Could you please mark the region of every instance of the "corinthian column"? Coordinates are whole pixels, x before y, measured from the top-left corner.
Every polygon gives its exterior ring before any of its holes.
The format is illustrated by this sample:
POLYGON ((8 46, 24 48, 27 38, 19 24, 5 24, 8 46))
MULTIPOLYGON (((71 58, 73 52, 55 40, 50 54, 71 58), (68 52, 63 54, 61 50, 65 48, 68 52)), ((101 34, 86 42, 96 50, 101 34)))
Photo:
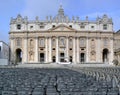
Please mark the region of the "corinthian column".
POLYGON ((28 40, 26 36, 24 39, 24 52, 25 50, 24 55, 24 63, 27 63, 28 61, 28 40))
POLYGON ((58 53, 59 48, 58 45, 58 37, 56 37, 56 63, 59 62, 59 59, 58 56, 59 58, 58 53))
POLYGON ((77 37, 77 53, 76 51, 77 55, 77 63, 79 63, 79 37, 77 37))
POLYGON ((73 38, 73 62, 75 65, 76 61, 76 55, 75 57, 76 53, 76 49, 75 38, 73 38))
POLYGON ((68 37, 66 37, 66 53, 67 61, 69 61, 69 49, 68 42, 69 44, 68 40, 68 37))
POLYGON ((38 37, 36 37, 35 40, 36 44, 35 49, 35 61, 38 62, 38 37))
POLYGON ((86 62, 89 62, 89 38, 87 36, 86 41, 86 62))
POLYGON ((49 62, 52 62, 51 55, 52 50, 51 47, 51 43, 52 45, 51 41, 51 37, 49 37, 49 62))
POLYGON ((48 38, 46 36, 45 43, 45 52, 46 50, 45 55, 46 60, 45 60, 47 64, 48 60, 48 38))

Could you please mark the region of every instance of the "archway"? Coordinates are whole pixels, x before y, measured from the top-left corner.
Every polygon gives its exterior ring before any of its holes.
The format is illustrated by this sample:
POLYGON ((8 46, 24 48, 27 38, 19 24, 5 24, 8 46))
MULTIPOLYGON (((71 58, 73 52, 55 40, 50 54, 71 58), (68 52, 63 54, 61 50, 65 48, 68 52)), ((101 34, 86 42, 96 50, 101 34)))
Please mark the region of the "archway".
POLYGON ((16 61, 17 63, 22 62, 22 50, 20 49, 16 49, 16 61))
POLYGON ((108 55, 109 51, 106 47, 104 50, 103 48, 103 55, 102 53, 103 61, 104 63, 108 62, 108 55))

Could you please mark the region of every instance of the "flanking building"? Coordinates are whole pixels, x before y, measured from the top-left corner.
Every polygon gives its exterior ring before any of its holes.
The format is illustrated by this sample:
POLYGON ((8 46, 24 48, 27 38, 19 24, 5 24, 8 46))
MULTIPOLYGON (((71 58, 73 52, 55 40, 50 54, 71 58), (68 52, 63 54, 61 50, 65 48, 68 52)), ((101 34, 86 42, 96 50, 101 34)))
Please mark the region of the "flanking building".
POLYGON ((8 65, 9 61, 9 45, 2 41, 0 41, 0 65, 8 65))
POLYGON ((30 21, 27 17, 23 17, 20 15, 17 16, 17 18, 11 18, 10 25, 10 30, 9 34, 10 38, 11 60, 18 62, 25 63, 53 63, 64 62, 68 61, 73 63, 71 64, 92 63, 106 63, 111 64, 114 59, 114 49, 115 49, 114 45, 116 34, 113 30, 113 20, 106 15, 101 16, 103 17, 97 17, 96 20, 92 21, 87 17, 83 20, 78 17, 72 17, 72 19, 65 15, 64 10, 61 5, 56 16, 54 17, 50 16, 49 18, 47 15, 46 20, 39 20, 38 16, 37 18, 36 16, 35 20, 30 21))

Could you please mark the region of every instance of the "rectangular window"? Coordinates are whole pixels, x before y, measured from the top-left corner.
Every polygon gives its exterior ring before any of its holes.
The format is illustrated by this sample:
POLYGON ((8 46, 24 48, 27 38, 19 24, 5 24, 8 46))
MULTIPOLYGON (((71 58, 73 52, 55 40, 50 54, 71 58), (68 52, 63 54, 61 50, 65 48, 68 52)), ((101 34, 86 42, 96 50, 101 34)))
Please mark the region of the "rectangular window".
POLYGON ((40 29, 43 29, 44 27, 45 26, 40 26, 40 29))
POLYGON ((103 26, 103 30, 107 30, 107 24, 104 24, 103 26))
POLYGON ((22 29, 21 28, 21 24, 18 24, 17 27, 18 30, 22 29))
POLYGON ((33 29, 33 26, 30 26, 30 29, 33 29))
POLYGON ((83 29, 86 27, 83 25, 81 25, 80 28, 83 29))
POLYGON ((92 30, 94 27, 95 26, 91 26, 92 30))

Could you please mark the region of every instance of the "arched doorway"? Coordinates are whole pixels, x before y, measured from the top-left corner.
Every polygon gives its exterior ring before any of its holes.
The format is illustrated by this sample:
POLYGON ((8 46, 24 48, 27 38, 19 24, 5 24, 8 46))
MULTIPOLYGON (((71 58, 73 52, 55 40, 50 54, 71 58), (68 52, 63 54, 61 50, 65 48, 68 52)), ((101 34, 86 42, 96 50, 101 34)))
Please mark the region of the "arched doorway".
POLYGON ((20 49, 16 49, 16 63, 22 62, 22 50, 20 49))
POLYGON ((106 47, 104 50, 103 48, 103 55, 102 53, 103 61, 104 63, 108 62, 108 55, 109 51, 106 47))

